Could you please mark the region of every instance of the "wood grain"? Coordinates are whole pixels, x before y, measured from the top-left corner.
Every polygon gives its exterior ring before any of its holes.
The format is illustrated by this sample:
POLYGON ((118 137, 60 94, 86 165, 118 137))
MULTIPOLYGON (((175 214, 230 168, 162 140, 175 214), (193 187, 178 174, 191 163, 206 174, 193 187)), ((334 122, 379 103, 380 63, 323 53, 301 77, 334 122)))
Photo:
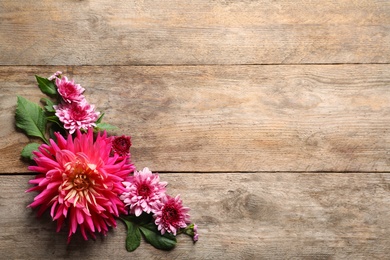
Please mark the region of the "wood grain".
MULTIPOLYGON (((87 89, 85 94, 88 100, 106 113, 105 121, 121 128, 113 133, 131 135, 133 139, 132 155, 138 168, 147 166, 157 171, 181 172, 240 171, 360 171, 364 172, 389 171, 390 167, 389 153, 390 135, 389 129, 390 115, 390 65, 361 65, 283 66, 143 66, 127 67, 110 66, 96 67, 57 67, 87 89)), ((22 133, 15 131, 13 120, 16 103, 16 95, 22 95, 37 103, 41 96, 35 84, 34 74, 49 76, 53 71, 53 67, 0 67, 0 102, 1 106, 0 153, 0 173, 26 172, 26 164, 20 161, 19 154, 24 145, 30 142, 22 133)))
POLYGON ((0 65, 93 65, 224 64, 360 63, 390 63, 390 2, 378 0, 348 0, 330 1, 316 0, 312 1, 296 0, 270 1, 266 0, 250 1, 242 0, 238 1, 224 0, 213 1, 203 0, 146 1, 142 0, 132 1, 125 0, 109 1, 100 0, 88 1, 57 1, 8 0, 0 2, 0 65))
POLYGON ((317 259, 366 259, 386 259, 390 253, 390 215, 389 206, 390 196, 390 173, 363 174, 359 173, 247 173, 196 174, 184 173, 180 174, 161 174, 162 180, 169 182, 168 192, 173 195, 180 193, 186 205, 191 207, 192 220, 199 225, 200 239, 194 246, 188 237, 178 236, 179 244, 172 252, 157 251, 144 242, 139 249, 130 254, 124 248, 125 230, 122 222, 104 238, 98 237, 97 241, 83 241, 80 234, 76 234, 70 245, 66 246, 67 232, 55 233, 55 224, 46 215, 40 219, 36 219, 34 211, 26 208, 36 194, 25 194, 24 190, 30 186, 26 183, 33 176, 0 176, 0 249, 3 259, 81 258, 86 259, 132 258, 163 259, 317 259))
POLYGON ((390 127, 390 1, 382 0, 294 0, 175 0, 169 1, 147 0, 92 0, 35 1, 31 0, 1 0, 0 8, 0 259, 331 259, 388 259, 390 254, 390 127), (162 180, 169 182, 168 192, 172 195, 179 194, 191 209, 192 220, 199 225, 200 239, 194 246, 188 237, 178 236, 179 244, 172 252, 162 252, 143 242, 138 250, 129 254, 125 249, 125 226, 121 223, 105 237, 98 237, 97 241, 85 241, 77 234, 67 247, 67 232, 55 233, 55 225, 47 215, 37 220, 34 211, 26 208, 36 194, 25 193, 33 173, 26 173, 27 163, 20 160, 20 151, 30 140, 14 126, 16 96, 21 95, 37 103, 42 96, 36 86, 34 75, 48 76, 59 69, 87 89, 86 98, 106 114, 104 120, 121 128, 111 133, 132 135, 132 158, 138 168, 147 166, 160 173, 162 180))

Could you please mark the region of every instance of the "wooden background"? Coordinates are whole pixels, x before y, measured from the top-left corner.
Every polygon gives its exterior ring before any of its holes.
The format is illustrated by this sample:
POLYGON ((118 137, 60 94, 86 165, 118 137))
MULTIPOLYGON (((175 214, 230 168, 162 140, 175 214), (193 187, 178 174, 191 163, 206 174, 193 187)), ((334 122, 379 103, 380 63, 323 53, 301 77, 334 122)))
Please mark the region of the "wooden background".
POLYGON ((212 259, 390 259, 390 0, 279 0, 191 0, 162 1, 152 0, 104 0, 70 1, 0 0, 0 259, 63 259, 67 258, 96 259, 212 259), (30 140, 14 128, 14 116, 17 94, 38 102, 41 96, 36 86, 34 75, 48 76, 59 69, 87 89, 86 98, 107 114, 104 120, 121 128, 114 133, 131 135, 133 160, 138 168, 148 167, 170 183, 169 194, 180 193, 186 205, 191 207, 192 220, 199 225, 200 241, 194 245, 188 237, 179 236, 178 246, 171 252, 160 252, 144 242, 133 254, 125 250, 125 226, 121 223, 106 236, 89 242, 76 235, 70 245, 66 246, 67 232, 54 233, 55 225, 47 215, 38 220, 33 210, 26 208, 36 194, 25 194, 29 181, 33 176, 19 156, 21 150, 30 140))

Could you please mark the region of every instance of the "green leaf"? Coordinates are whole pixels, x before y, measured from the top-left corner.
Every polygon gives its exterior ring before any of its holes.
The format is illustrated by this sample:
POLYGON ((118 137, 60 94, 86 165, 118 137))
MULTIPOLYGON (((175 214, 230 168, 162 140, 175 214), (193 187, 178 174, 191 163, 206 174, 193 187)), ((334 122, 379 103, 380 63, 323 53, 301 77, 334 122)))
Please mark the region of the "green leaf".
POLYGON ((47 112, 55 113, 55 110, 53 106, 55 105, 50 99, 46 98, 41 98, 41 102, 47 105, 43 107, 45 108, 47 112))
POLYGON ((145 225, 149 223, 153 220, 153 216, 154 215, 143 212, 140 216, 137 217, 137 216, 131 214, 131 215, 122 216, 121 219, 135 223, 137 225, 145 225))
POLYGON ((104 113, 102 113, 97 120, 96 123, 97 124, 101 123, 102 119, 104 115, 104 113))
POLYGON ((35 75, 36 79, 38 83, 38 85, 40 89, 44 94, 51 95, 56 95, 57 93, 56 87, 54 83, 46 78, 38 77, 40 76, 35 75))
MULTIPOLYGON (((48 121, 53 123, 55 123, 51 125, 50 129, 53 129, 54 130, 53 133, 56 132, 63 132, 61 131, 66 129, 64 127, 61 123, 58 118, 54 120, 48 119, 48 121)), ((65 132, 63 135, 66 136, 65 132)))
POLYGON ((122 219, 125 223, 127 227, 126 247, 127 252, 131 252, 138 248, 141 242, 141 235, 139 227, 137 226, 133 223, 122 218, 122 219))
POLYGON ((61 122, 58 117, 54 115, 55 116, 49 116, 45 117, 47 118, 47 121, 54 123, 62 129, 64 128, 61 122))
POLYGON ((23 158, 32 160, 34 155, 33 154, 32 152, 38 150, 38 147, 42 144, 34 143, 28 143, 24 148, 21 153, 21 155, 23 158))
POLYGON ((57 93, 57 89, 55 83, 46 78, 40 77, 36 75, 35 76, 38 83, 38 85, 40 89, 44 94, 51 95, 56 95, 57 93))
POLYGON ((22 97, 18 96, 17 106, 16 111, 15 118, 17 127, 25 131, 25 133, 29 136, 39 137, 40 138, 47 143, 47 141, 44 134, 47 121, 42 108, 36 104, 22 97))
POLYGON ((148 242, 153 246, 158 249, 166 250, 170 250, 174 248, 176 244, 176 237, 173 235, 169 233, 165 233, 164 235, 161 235, 160 231, 159 231, 154 223, 148 223, 150 224, 143 225, 139 227, 147 242, 148 242))
POLYGON ((97 123, 95 128, 97 128, 95 129, 99 131, 102 130, 108 130, 106 131, 117 129, 117 127, 106 123, 97 123))

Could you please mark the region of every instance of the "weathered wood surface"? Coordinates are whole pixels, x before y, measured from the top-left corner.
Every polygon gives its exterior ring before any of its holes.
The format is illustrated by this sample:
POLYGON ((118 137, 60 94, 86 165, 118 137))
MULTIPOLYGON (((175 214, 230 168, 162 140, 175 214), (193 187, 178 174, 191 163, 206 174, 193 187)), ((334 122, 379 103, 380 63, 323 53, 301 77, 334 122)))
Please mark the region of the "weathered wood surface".
POLYGON ((64 1, 0 0, 0 194, 0 259, 125 259, 388 259, 390 254, 390 132, 390 1, 372 0, 306 1, 186 0, 162 1, 126 0, 64 1), (19 152, 29 140, 13 126, 17 94, 38 102, 41 96, 35 84, 34 74, 48 76, 57 70, 61 70, 86 88, 88 100, 106 113, 105 121, 121 127, 116 133, 133 135, 132 158, 139 169, 147 165, 154 171, 164 172, 161 177, 169 183, 170 194, 180 193, 186 205, 192 208, 192 220, 199 225, 200 241, 194 246, 188 237, 179 237, 179 245, 171 252, 160 252, 145 243, 133 253, 125 252, 125 229, 121 222, 106 238, 95 241, 84 241, 78 236, 66 247, 66 232, 54 233, 54 224, 47 215, 38 221, 31 209, 25 208, 36 194, 24 194, 33 173, 26 173, 26 164, 19 159, 19 152))
MULTIPOLYGON (((96 104, 97 108, 106 113, 105 121, 120 127, 117 134, 130 134, 133 138, 133 159, 138 167, 148 166, 158 171, 180 172, 237 171, 390 171, 389 153, 390 135, 389 129, 390 115, 390 65, 354 65, 290 66, 225 66, 89 67, 58 67, 87 89, 86 96, 89 101, 96 104)), ((26 172, 26 164, 19 159, 19 152, 29 140, 22 133, 16 132, 13 122, 17 94, 38 102, 43 95, 36 86, 34 74, 49 76, 53 67, 0 67, 0 86, 1 120, 4 125, 0 130, 0 173, 26 172)))
POLYGON ((0 232, 0 250, 2 259, 52 259, 60 258, 107 259, 128 259, 285 259, 387 259, 390 254, 390 215, 389 204, 390 194, 390 173, 363 174, 359 173, 276 173, 172 174, 161 174, 162 179, 170 183, 168 192, 172 194, 180 193, 186 205, 192 208, 192 219, 200 226, 200 240, 194 246, 188 237, 179 236, 178 246, 172 251, 168 252, 157 251, 143 241, 141 248, 132 253, 126 252, 124 244, 126 230, 121 222, 106 238, 95 241, 82 241, 80 234, 76 234, 68 247, 66 245, 67 232, 55 233, 55 225, 47 216, 36 220, 35 212, 25 206, 31 202, 35 194, 25 194, 24 190, 30 186, 26 183, 32 176, 0 176, 0 232))
POLYGON ((390 59, 390 2, 378 0, 354 0, 322 1, 289 0, 273 1, 263 0, 253 1, 219 0, 131 1, 125 0, 107 1, 103 0, 85 1, 44 1, 26 0, 20 1, 9 0, 0 2, 0 65, 113 65, 154 64, 222 64, 329 63, 388 63, 390 59))

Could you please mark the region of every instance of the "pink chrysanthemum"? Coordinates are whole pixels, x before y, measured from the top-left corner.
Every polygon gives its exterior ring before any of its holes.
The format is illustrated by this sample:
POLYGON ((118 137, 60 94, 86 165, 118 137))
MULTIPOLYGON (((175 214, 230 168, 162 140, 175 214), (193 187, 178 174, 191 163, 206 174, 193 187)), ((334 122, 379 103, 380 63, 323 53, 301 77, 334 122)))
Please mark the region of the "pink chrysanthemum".
POLYGON ((133 176, 129 176, 123 184, 126 188, 126 190, 120 197, 128 208, 130 213, 139 216, 144 212, 149 213, 154 213, 157 209, 161 202, 161 200, 165 195, 165 186, 168 184, 165 182, 160 182, 159 176, 157 174, 153 174, 148 168, 145 168, 141 171, 135 171, 133 176))
POLYGON ((188 213, 189 208, 182 205, 182 201, 178 195, 174 198, 167 195, 163 200, 163 206, 156 212, 154 216, 156 225, 161 232, 161 234, 165 234, 166 231, 175 235, 179 228, 185 228, 190 221, 190 217, 188 213))
POLYGON ((85 99, 79 103, 63 103, 57 106, 53 106, 56 111, 55 115, 56 115, 63 124, 65 129, 69 130, 69 133, 72 134, 78 129, 82 129, 87 130, 88 128, 96 126, 95 122, 96 122, 99 116, 100 112, 96 112, 93 105, 88 104, 85 99))
POLYGON ((68 237, 68 242, 79 226, 83 238, 87 240, 87 232, 95 239, 95 232, 106 234, 109 226, 116 226, 116 218, 121 213, 125 213, 124 204, 118 197, 126 190, 122 183, 129 174, 134 170, 134 166, 127 160, 120 160, 118 155, 110 156, 112 141, 105 132, 94 140, 92 129, 83 134, 78 130, 73 141, 71 134, 66 139, 56 132, 57 143, 50 139, 50 145, 43 144, 39 147, 39 151, 34 151, 36 166, 29 166, 29 170, 40 173, 33 179, 28 182, 37 185, 27 190, 27 192, 36 191, 40 193, 28 207, 39 207, 38 217, 47 209, 50 208, 51 217, 57 221, 57 233, 61 228, 64 220, 68 219, 69 232, 68 237))
POLYGON ((81 94, 86 90, 79 85, 80 84, 75 84, 73 80, 69 81, 67 77, 65 76, 61 78, 57 77, 55 82, 57 87, 58 92, 61 96, 64 101, 68 103, 75 102, 79 102, 83 100, 84 98, 85 97, 81 94))

